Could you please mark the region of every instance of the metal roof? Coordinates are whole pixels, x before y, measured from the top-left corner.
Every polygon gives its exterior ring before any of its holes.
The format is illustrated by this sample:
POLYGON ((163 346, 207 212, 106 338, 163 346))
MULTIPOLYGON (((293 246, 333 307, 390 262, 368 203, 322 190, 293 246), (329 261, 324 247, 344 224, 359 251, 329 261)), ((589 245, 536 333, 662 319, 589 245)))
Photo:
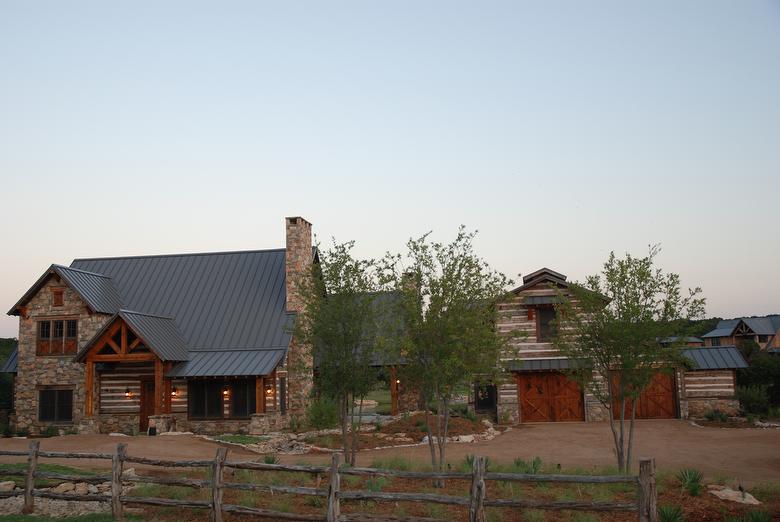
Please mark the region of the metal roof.
POLYGON ((697 370, 729 369, 746 368, 749 366, 738 349, 734 346, 723 346, 721 347, 707 347, 688 349, 683 351, 683 355, 692 361, 693 365, 692 369, 697 370))
POLYGON ((551 358, 547 359, 515 360, 510 361, 508 367, 509 371, 536 371, 563 370, 574 369, 578 367, 584 367, 580 364, 577 364, 577 360, 562 358, 551 358))
POLYGON ((110 314, 116 313, 121 307, 121 302, 118 291, 108 276, 101 274, 72 268, 56 264, 52 264, 49 268, 23 296, 7 314, 12 315, 18 315, 18 308, 28 301, 52 275, 56 274, 74 290, 94 312, 110 314))
POLYGON ((177 364, 166 374, 170 377, 213 377, 236 376, 268 375, 274 370, 284 357, 286 350, 279 349, 277 350, 228 350, 189 352, 189 361, 177 364))
POLYGON ((86 259, 75 259, 71 267, 109 276, 120 295, 123 309, 156 316, 173 318, 188 351, 287 349, 291 338, 289 328, 290 316, 286 311, 285 266, 285 249, 270 250, 153 256, 86 259))
POLYGON ((130 327, 162 361, 186 361, 189 357, 184 341, 173 319, 124 310, 120 310, 119 315, 130 327))
POLYGON ((703 335, 702 338, 725 337, 730 336, 733 330, 733 326, 732 328, 717 328, 703 335))
POLYGON ((0 373, 17 373, 18 357, 18 345, 13 349, 4 363, 0 367, 0 373))
POLYGON ((562 281, 566 281, 567 277, 563 274, 555 271, 545 267, 526 275, 522 278, 524 283, 527 283, 543 275, 548 275, 554 278, 558 279, 562 281))
POLYGON ((740 322, 744 322, 756 335, 771 335, 780 331, 780 315, 775 314, 761 317, 746 317, 719 321, 715 329, 702 336, 706 338, 717 337, 726 337, 731 336, 734 330, 740 322))

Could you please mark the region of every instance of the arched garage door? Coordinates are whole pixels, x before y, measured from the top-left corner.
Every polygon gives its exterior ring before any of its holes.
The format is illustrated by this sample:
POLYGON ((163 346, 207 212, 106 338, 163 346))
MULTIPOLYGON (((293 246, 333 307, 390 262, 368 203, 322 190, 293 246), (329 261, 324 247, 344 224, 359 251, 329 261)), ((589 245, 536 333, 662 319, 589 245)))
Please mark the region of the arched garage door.
POLYGON ((517 380, 521 422, 547 422, 584 421, 584 412, 583 395, 578 385, 560 372, 520 372, 515 374, 517 380))

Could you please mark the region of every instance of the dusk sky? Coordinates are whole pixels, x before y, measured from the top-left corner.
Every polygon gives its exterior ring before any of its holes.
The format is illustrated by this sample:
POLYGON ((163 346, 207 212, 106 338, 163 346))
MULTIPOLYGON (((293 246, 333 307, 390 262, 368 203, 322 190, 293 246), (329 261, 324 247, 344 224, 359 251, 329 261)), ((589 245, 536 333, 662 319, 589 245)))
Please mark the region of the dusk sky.
MULTIPOLYGON (((703 287, 708 316, 760 315, 780 312, 780 1, 525 2, 49 2, 0 0, 0 189, 3 219, 0 255, 0 304, 6 312, 51 263, 69 264, 74 258, 284 247, 284 216, 301 215, 313 223, 319 239, 357 240, 359 255, 373 256, 402 249, 406 239, 433 229, 436 239, 452 239, 460 223, 479 230, 478 251, 495 268, 514 278, 546 265, 577 280, 597 271, 611 250, 643 255, 649 243, 661 243, 660 267, 681 274, 684 285, 703 287)), ((17 317, 0 317, 0 337, 18 336, 17 317)))

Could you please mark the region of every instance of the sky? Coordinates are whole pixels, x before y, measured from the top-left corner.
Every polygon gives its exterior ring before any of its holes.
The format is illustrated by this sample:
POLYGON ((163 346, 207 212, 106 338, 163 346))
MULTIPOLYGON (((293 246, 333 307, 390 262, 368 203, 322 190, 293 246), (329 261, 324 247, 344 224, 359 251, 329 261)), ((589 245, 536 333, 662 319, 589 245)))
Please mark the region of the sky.
MULTIPOLYGON (((431 231, 440 241, 453 238, 460 223, 478 231, 477 251, 495 268, 514 278, 547 265, 577 281, 598 271, 610 251, 643 255, 649 244, 661 243, 660 268, 679 273, 685 286, 702 286, 709 316, 729 317, 780 312, 780 1, 534 2, 256 2, 59 2, 0 0, 0 213, 0 303, 7 311, 52 263, 69 264, 74 258, 284 247, 284 216, 302 215, 313 223, 318 239, 356 240, 358 255, 372 257, 403 249, 406 239, 431 231)), ((0 338, 17 336, 17 317, 0 316, 0 338)))

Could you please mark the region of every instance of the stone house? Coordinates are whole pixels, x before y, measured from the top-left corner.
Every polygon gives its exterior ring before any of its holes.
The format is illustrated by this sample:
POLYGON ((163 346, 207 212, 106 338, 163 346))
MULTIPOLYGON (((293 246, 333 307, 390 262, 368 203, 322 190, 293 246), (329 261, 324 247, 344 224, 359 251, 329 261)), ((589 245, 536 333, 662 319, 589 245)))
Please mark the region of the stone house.
POLYGON ((71 432, 140 432, 152 425, 159 431, 175 430, 203 433, 262 433, 288 424, 290 415, 302 413, 312 385, 311 350, 297 342, 290 331, 296 314, 303 308, 295 283, 318 259, 312 245, 311 224, 299 217, 285 218, 286 246, 281 249, 174 255, 78 259, 69 266, 51 265, 8 313, 19 317, 19 343, 15 353, 14 382, 14 411, 16 429, 39 433, 52 427, 71 432))
MULTIPOLYGON (((500 363, 509 375, 500 384, 475 385, 473 399, 475 410, 493 414, 503 422, 528 422, 603 421, 609 415, 598 400, 565 376, 571 362, 556 350, 552 343, 557 291, 565 292, 569 285, 565 275, 547 268, 543 268, 523 277, 523 284, 510 292, 508 297, 498 304, 498 332, 510 337, 508 349, 502 355, 500 363)), ((689 369, 678 368, 671 372, 659 372, 639 399, 637 406, 637 418, 682 418, 700 416, 712 408, 735 414, 738 406, 735 396, 735 369, 748 366, 735 347, 697 348, 698 340, 691 339, 684 353, 692 362, 689 369)))

